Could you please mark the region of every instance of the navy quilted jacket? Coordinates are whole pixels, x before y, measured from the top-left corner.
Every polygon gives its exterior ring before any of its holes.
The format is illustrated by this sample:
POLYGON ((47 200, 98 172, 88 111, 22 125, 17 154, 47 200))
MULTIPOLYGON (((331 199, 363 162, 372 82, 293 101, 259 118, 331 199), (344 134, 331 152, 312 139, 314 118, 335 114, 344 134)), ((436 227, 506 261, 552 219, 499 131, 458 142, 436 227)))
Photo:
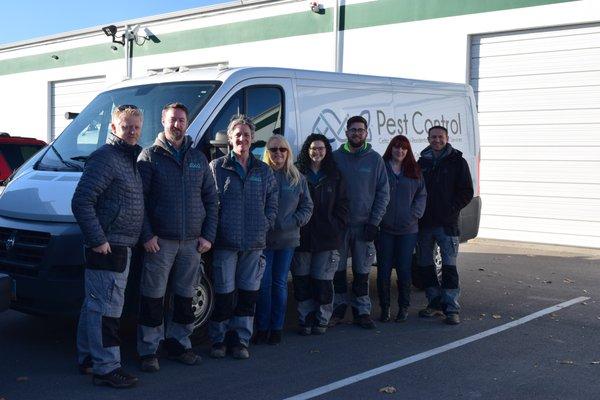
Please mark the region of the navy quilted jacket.
POLYGON ((211 161, 210 166, 215 178, 219 200, 219 221, 215 243, 215 248, 243 251, 264 249, 266 245, 266 236, 268 229, 273 228, 278 208, 278 187, 271 168, 263 162, 250 155, 248 170, 244 178, 236 171, 235 162, 229 154, 211 161))
POLYGON ((173 151, 167 144, 165 136, 161 131, 153 145, 143 150, 138 159, 138 167, 143 180, 146 216, 142 232, 141 239, 144 243, 155 235, 161 238, 173 240, 188 240, 195 239, 201 236, 212 243, 215 239, 217 226, 217 196, 214 180, 204 153, 193 147, 191 137, 186 136, 182 145, 184 153, 181 163, 174 155, 173 151))
POLYGON ((83 172, 72 199, 72 211, 79 225, 84 237, 85 244, 90 247, 96 247, 106 242, 117 245, 132 246, 138 242, 143 221, 144 207, 142 181, 136 165, 136 160, 142 147, 137 145, 133 146, 113 135, 108 143, 102 146, 92 153, 86 163, 83 172))

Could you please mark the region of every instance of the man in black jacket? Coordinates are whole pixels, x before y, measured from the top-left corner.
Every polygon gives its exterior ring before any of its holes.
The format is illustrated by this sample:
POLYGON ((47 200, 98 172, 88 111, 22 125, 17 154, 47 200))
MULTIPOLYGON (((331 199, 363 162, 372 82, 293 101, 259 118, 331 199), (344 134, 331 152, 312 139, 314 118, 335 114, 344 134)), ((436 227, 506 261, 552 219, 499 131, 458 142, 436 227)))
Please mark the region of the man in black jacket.
POLYGON ((460 234, 458 224, 460 210, 470 202, 473 196, 473 186, 469 167, 461 152, 453 148, 448 142, 448 130, 442 126, 434 126, 428 130, 429 146, 422 151, 418 162, 422 169, 428 194, 425 212, 419 223, 419 242, 420 252, 419 264, 428 300, 428 306, 419 312, 420 317, 428 318, 445 315, 444 322, 451 325, 459 324, 459 280, 456 262, 458 251, 460 234), (440 285, 433 259, 433 249, 436 242, 440 248, 442 260, 442 281, 440 285))
POLYGON ((114 109, 110 126, 112 135, 108 142, 90 155, 72 199, 72 211, 82 231, 86 248, 85 297, 80 316, 77 335, 77 345, 80 372, 84 374, 93 373, 93 383, 120 388, 134 386, 138 379, 121 369, 120 356, 119 320, 122 312, 131 256, 131 249, 138 241, 143 221, 144 207, 142 182, 136 166, 136 160, 141 148, 137 144, 142 129, 142 115, 136 106, 124 105, 114 109))
POLYGON ((195 318, 192 306, 192 300, 196 285, 202 275, 201 254, 209 250, 214 242, 217 228, 217 196, 215 183, 206 158, 200 150, 192 147, 192 140, 186 133, 188 122, 188 110, 183 104, 173 103, 165 106, 162 112, 162 122, 165 132, 160 132, 153 145, 143 150, 138 160, 138 165, 143 182, 146 211, 141 239, 146 251, 142 271, 140 290, 141 295, 138 337, 138 352, 141 357, 141 369, 146 372, 155 372, 159 370, 157 351, 162 339, 170 358, 188 365, 195 365, 200 358, 191 350, 190 336, 193 331, 195 318), (163 322, 164 318, 164 297, 170 275, 173 292, 173 313, 165 335, 163 322))

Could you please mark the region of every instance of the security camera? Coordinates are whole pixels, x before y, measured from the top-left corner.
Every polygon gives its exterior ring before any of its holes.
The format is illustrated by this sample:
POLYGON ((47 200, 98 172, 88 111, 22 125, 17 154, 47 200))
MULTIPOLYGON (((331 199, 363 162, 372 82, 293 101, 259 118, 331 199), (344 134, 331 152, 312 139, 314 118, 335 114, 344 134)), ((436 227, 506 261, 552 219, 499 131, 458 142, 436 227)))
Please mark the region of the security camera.
POLYGON ((102 27, 102 31, 104 32, 106 36, 115 36, 117 32, 117 27, 114 25, 110 25, 108 26, 102 27))
POLYGON ((320 14, 324 13, 324 6, 318 2, 316 1, 311 1, 310 4, 311 11, 320 14))

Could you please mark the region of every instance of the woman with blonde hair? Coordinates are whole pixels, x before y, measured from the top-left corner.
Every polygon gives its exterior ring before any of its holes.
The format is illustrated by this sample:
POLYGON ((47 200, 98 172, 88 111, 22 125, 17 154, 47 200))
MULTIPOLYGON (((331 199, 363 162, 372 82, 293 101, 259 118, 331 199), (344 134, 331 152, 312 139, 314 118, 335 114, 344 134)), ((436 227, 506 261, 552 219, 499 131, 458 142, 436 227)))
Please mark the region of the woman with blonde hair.
POLYGON ((287 279, 294 250, 300 243, 300 227, 308 222, 312 214, 313 205, 309 192, 306 180, 293 163, 293 156, 289 142, 281 135, 277 134, 270 137, 267 143, 263 161, 273 169, 279 190, 279 207, 274 226, 267 234, 267 246, 263 253, 266 259, 266 266, 260 287, 256 313, 256 319, 257 331, 254 338, 254 343, 258 344, 266 342, 270 344, 278 344, 281 340, 287 302, 287 279))

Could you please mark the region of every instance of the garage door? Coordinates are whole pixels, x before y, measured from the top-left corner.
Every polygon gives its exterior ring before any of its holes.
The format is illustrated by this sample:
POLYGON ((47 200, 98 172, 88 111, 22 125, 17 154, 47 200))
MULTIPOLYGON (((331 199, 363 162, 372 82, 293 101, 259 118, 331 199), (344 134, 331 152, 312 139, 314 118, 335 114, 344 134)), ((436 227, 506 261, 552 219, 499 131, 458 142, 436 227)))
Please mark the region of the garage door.
POLYGON ((56 81, 51 83, 51 118, 50 141, 61 133, 64 129, 71 121, 65 118, 65 112, 74 112, 79 113, 99 92, 105 88, 105 76, 95 77, 61 81, 56 81))
POLYGON ((471 42, 470 82, 477 95, 482 147, 481 170, 481 192, 483 205, 480 233, 481 237, 600 248, 600 24, 473 36, 471 42))

